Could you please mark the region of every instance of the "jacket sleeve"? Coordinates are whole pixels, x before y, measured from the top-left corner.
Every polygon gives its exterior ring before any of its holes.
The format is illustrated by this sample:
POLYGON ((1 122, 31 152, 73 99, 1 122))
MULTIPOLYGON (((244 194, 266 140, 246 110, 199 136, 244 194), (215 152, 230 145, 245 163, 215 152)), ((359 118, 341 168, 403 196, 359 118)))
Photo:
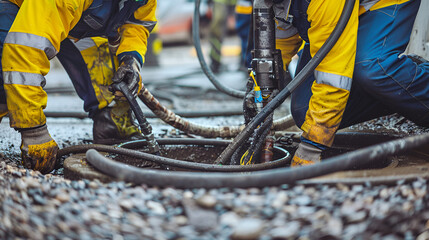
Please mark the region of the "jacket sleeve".
POLYGON ((45 124, 46 120, 42 110, 46 107, 47 99, 46 93, 43 89, 46 79, 43 77, 48 73, 50 66, 49 60, 53 58, 58 53, 61 41, 66 38, 69 32, 78 21, 82 13, 90 4, 88 0, 39 0, 37 1, 23 1, 23 2, 13 24, 5 40, 2 57, 2 66, 4 79, 4 83, 7 99, 7 104, 11 120, 10 125, 15 128, 29 128, 39 126, 45 124))
MULTIPOLYGON (((330 146, 332 145, 335 133, 340 125, 351 87, 356 51, 358 20, 359 1, 355 1, 355 6, 349 21, 344 31, 335 45, 315 70, 314 74, 316 79, 312 86, 312 96, 309 103, 309 108, 306 114, 305 120, 301 128, 304 132, 303 137, 323 145, 330 146)), ((311 25, 308 31, 308 35, 310 44, 310 52, 312 56, 318 51, 332 32, 338 22, 346 0, 312 0, 307 10, 308 20, 311 25)))
POLYGON ((294 34, 293 36, 286 38, 277 38, 276 41, 276 48, 281 50, 281 53, 283 62, 283 66, 284 70, 286 70, 292 59, 292 57, 296 55, 299 49, 303 42, 299 34, 294 34))
POLYGON ((291 23, 287 21, 289 13, 290 1, 283 1, 282 3, 274 4, 273 8, 274 10, 276 22, 276 48, 281 50, 282 58, 285 71, 291 61, 292 57, 297 53, 299 48, 302 44, 302 40, 298 33, 298 31, 291 23))
POLYGON ((155 26, 157 22, 155 14, 156 7, 157 3, 156 0, 151 0, 145 5, 141 7, 134 13, 133 17, 129 20, 122 26, 120 30, 122 38, 120 45, 117 51, 117 55, 119 60, 125 55, 132 55, 139 61, 141 65, 144 63, 144 57, 147 50, 147 40, 151 31, 152 31, 155 26))

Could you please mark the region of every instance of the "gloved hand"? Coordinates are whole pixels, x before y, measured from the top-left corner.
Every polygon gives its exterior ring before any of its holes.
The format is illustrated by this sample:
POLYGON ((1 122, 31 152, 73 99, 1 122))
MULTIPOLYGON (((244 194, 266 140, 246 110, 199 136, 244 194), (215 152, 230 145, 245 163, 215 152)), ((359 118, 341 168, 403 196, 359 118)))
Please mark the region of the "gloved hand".
POLYGON ((311 165, 320 162, 322 150, 310 144, 305 142, 301 142, 298 147, 292 160, 291 167, 294 167, 306 165, 311 165))
MULTIPOLYGON (((117 70, 112 79, 113 83, 125 82, 127 84, 128 88, 135 98, 140 91, 142 87, 142 80, 140 74, 140 64, 133 56, 126 55, 119 61, 121 62, 117 70)), ((115 94, 118 97, 123 97, 122 93, 117 91, 115 94)))
POLYGON ((46 125, 37 128, 29 129, 20 129, 21 137, 22 141, 21 146, 21 153, 22 163, 24 167, 39 171, 43 174, 49 173, 54 169, 56 161, 56 156, 59 149, 57 143, 53 140, 48 131, 46 125))

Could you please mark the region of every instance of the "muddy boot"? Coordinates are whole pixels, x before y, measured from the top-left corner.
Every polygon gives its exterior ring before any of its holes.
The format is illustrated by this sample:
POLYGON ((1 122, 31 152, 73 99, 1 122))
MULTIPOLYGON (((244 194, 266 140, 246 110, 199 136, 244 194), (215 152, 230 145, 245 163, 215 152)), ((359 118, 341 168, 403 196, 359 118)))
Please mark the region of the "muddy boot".
POLYGON ((93 142, 97 144, 115 144, 119 143, 133 140, 142 139, 143 135, 134 121, 129 104, 126 102, 118 102, 112 107, 106 107, 94 115, 93 120, 93 142))

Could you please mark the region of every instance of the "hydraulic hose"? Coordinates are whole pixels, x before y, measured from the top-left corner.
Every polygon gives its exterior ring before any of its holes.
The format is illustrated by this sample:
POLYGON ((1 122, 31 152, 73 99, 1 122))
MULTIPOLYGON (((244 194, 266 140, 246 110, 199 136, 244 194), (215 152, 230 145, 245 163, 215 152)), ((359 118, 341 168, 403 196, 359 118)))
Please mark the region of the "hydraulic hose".
MULTIPOLYGON (((181 160, 172 159, 134 150, 127 148, 133 148, 140 147, 143 145, 147 145, 147 141, 138 140, 122 144, 122 147, 118 147, 98 144, 78 145, 61 149, 57 155, 58 159, 65 155, 73 153, 84 153, 90 149, 94 149, 98 151, 117 154, 143 160, 149 161, 161 165, 165 165, 192 170, 218 172, 246 172, 257 171, 287 166, 290 162, 291 156, 287 151, 277 147, 276 150, 283 153, 284 157, 268 163, 258 164, 244 166, 236 165, 220 165, 206 164, 181 160)), ((158 139, 157 142, 161 145, 185 145, 183 144, 200 145, 226 146, 231 142, 226 140, 206 139, 158 139)))
POLYGON ((235 138, 231 144, 225 149, 215 162, 217 164, 225 164, 236 150, 252 133, 261 122, 271 113, 285 101, 288 96, 303 82, 312 74, 314 70, 319 64, 336 43, 346 26, 348 22, 354 7, 355 0, 347 0, 338 22, 333 31, 326 41, 319 50, 307 64, 286 87, 263 108, 235 138))
POLYGON ((120 81, 122 82, 111 84, 112 88, 115 90, 122 92, 125 97, 128 101, 131 108, 139 124, 140 129, 148 143, 148 147, 149 147, 151 153, 155 153, 156 155, 159 151, 159 147, 158 144, 155 139, 151 126, 145 117, 135 98, 134 97, 128 89, 128 87, 125 83, 125 82, 120 81))
MULTIPOLYGON (((138 96, 143 102, 155 115, 166 123, 178 129, 187 133, 210 138, 221 137, 226 138, 235 137, 243 128, 244 130, 244 125, 238 126, 206 126, 198 124, 193 123, 185 119, 168 109, 159 102, 150 92, 143 84, 140 94, 138 96)), ((295 125, 294 121, 291 115, 286 116, 273 122, 272 130, 282 130, 291 127, 295 125)))
POLYGON ((202 52, 201 47, 199 32, 199 24, 200 12, 199 14, 200 8, 200 0, 195 0, 195 6, 192 25, 192 29, 193 41, 200 64, 203 71, 214 86, 220 91, 228 95, 239 98, 243 98, 246 92, 234 89, 233 89, 222 84, 219 81, 208 66, 205 60, 202 52))
POLYGON ((137 184, 145 184, 153 186, 183 188, 220 188, 224 187, 239 188, 261 187, 274 186, 294 183, 300 180, 316 177, 339 171, 345 170, 373 162, 392 155, 399 154, 412 149, 429 143, 429 133, 420 135, 412 136, 383 143, 350 152, 327 159, 318 164, 296 168, 281 168, 248 173, 211 173, 189 172, 175 172, 159 170, 146 170, 119 163, 103 156, 94 149, 88 150, 86 154, 88 162, 100 171, 119 180, 130 182, 137 184))
MULTIPOLYGON (((232 109, 230 110, 226 109, 224 110, 196 110, 198 111, 183 110, 175 111, 175 113, 183 117, 192 118, 206 117, 225 116, 234 116, 243 114, 242 109, 232 109)), ((84 112, 79 112, 75 111, 71 112, 47 111, 44 112, 46 117, 57 118, 74 118, 83 119, 88 118, 88 114, 84 112)), ((144 116, 147 118, 158 118, 153 112, 144 112, 144 116)))

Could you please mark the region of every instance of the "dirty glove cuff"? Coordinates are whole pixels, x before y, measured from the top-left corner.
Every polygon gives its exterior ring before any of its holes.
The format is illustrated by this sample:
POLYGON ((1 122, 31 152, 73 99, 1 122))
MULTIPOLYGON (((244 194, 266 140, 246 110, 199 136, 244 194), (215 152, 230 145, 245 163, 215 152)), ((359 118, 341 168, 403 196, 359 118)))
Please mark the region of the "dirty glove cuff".
POLYGON ((138 70, 140 70, 142 66, 141 67, 141 63, 136 59, 137 58, 131 55, 121 55, 123 56, 119 57, 119 64, 121 65, 123 63, 129 63, 136 64, 136 68, 137 66, 138 70))
POLYGON ((22 140, 25 145, 32 145, 45 143, 50 141, 52 138, 49 133, 46 124, 43 124, 45 125, 36 128, 24 129, 18 129, 18 130, 21 134, 22 140))
POLYGON ((56 161, 56 156, 59 149, 57 143, 53 140, 48 131, 46 125, 37 128, 27 129, 17 129, 20 131, 22 140, 21 147, 21 153, 22 163, 25 167, 40 171, 42 174, 48 173, 54 169, 56 161))
POLYGON ((311 165, 312 164, 320 162, 322 150, 312 145, 305 142, 301 142, 298 147, 293 158, 291 166, 311 165))

